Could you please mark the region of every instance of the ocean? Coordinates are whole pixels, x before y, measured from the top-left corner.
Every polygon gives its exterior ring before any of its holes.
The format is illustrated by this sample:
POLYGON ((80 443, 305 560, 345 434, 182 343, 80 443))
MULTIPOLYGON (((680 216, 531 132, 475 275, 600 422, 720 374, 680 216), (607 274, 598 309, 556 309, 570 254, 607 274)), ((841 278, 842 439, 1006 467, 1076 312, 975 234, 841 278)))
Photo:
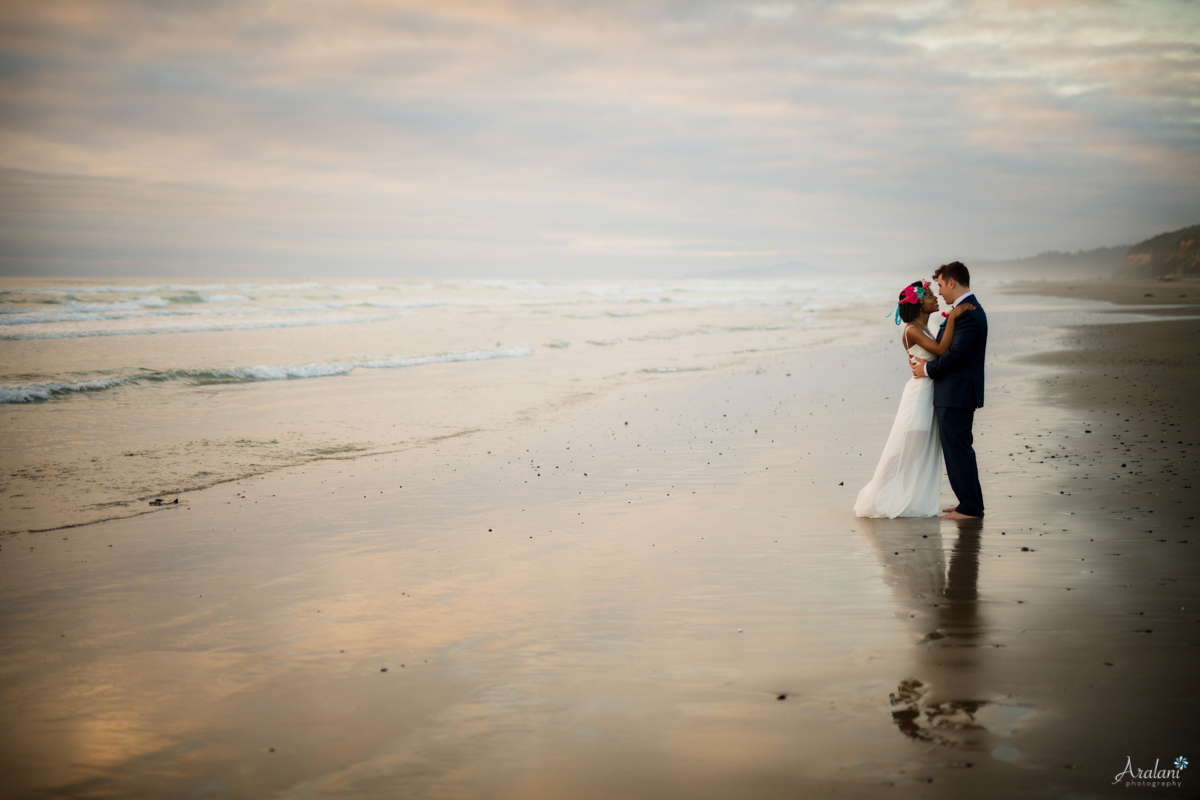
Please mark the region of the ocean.
POLYGON ((618 387, 681 373, 736 369, 776 352, 802 347, 845 329, 843 315, 887 306, 891 282, 830 283, 816 280, 567 282, 474 280, 362 282, 278 281, 235 283, 165 280, 8 279, 0 282, 0 422, 3 440, 2 531, 44 530, 138 513, 155 497, 170 498, 228 481, 332 458, 350 459, 399 450, 477 431, 534 424, 557 406, 618 387))

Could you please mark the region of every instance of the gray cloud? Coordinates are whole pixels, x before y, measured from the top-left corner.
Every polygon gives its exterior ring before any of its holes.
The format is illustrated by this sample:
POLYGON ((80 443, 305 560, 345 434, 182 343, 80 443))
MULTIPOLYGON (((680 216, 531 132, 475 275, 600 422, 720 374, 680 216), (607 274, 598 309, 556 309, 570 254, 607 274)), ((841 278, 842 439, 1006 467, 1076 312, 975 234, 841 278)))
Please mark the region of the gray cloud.
POLYGON ((1192 222, 1199 201, 1200 10, 1188 2, 806 2, 709 3, 521 2, 95 2, 5 3, 0 20, 0 269, 7 273, 326 274, 335 268, 365 275, 670 275, 802 259, 821 265, 902 264, 929 257, 1004 256, 1121 243, 1192 222))

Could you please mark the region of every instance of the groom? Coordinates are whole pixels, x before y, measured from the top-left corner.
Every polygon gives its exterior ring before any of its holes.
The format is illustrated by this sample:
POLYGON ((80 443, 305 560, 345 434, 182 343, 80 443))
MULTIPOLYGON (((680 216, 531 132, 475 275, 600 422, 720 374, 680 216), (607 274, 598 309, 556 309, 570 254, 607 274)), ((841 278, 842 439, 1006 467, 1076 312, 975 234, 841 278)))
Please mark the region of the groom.
MULTIPOLYGON (((957 261, 940 267, 934 272, 941 298, 953 307, 967 301, 976 309, 962 313, 957 319, 952 344, 947 352, 930 362, 913 360, 913 378, 931 378, 934 382, 934 404, 948 479, 959 502, 956 508, 946 509, 942 519, 970 519, 983 517, 984 507, 973 443, 972 425, 975 409, 984 406, 984 363, 988 330, 986 314, 969 286, 970 276, 966 266, 957 261)), ((945 325, 944 321, 936 337, 941 342, 945 325)))

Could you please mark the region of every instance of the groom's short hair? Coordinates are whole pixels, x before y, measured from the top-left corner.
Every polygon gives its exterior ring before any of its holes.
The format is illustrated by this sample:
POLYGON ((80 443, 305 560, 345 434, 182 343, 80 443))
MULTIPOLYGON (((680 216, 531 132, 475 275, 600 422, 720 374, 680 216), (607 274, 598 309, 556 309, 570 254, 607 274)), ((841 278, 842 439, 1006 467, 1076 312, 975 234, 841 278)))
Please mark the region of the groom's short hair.
POLYGON ((970 274, 968 269, 962 262, 956 261, 938 267, 933 274, 934 279, 943 278, 947 280, 954 280, 959 286, 970 287, 970 274))

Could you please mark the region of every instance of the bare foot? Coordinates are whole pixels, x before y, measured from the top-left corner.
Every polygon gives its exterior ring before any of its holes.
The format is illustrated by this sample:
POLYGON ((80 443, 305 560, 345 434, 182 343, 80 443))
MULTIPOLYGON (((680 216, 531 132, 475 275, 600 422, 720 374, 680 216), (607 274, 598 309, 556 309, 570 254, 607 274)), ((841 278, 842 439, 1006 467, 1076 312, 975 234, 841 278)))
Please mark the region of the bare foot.
POLYGON ((952 513, 956 511, 957 506, 952 506, 954 507, 949 507, 942 509, 942 513, 952 513))
POLYGON ((980 517, 965 515, 953 510, 948 513, 940 516, 940 519, 958 520, 975 519, 980 519, 980 517))

